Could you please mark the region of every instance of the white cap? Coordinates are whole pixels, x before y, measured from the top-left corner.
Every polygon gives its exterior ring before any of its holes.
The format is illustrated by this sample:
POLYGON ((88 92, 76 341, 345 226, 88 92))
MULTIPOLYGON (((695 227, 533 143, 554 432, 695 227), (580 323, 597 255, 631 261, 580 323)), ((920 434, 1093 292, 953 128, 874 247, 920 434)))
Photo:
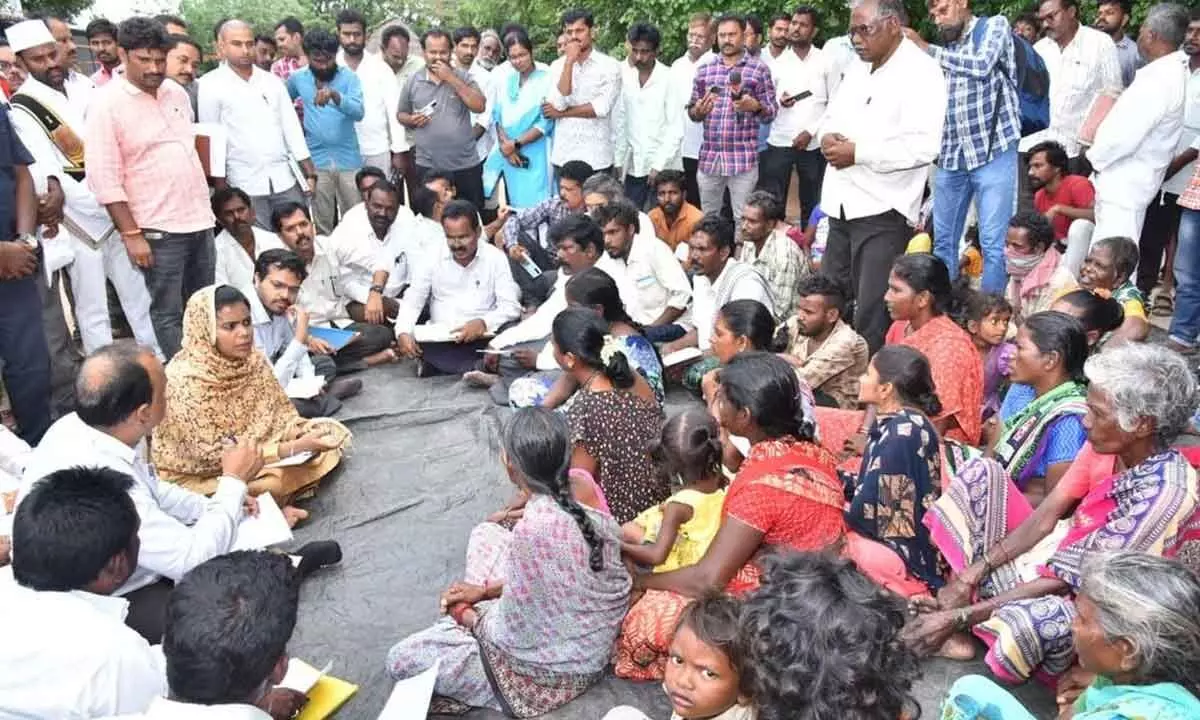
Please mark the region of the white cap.
POLYGON ((19 52, 41 45, 56 42, 43 20, 26 20, 9 27, 5 32, 6 38, 14 53, 19 52))

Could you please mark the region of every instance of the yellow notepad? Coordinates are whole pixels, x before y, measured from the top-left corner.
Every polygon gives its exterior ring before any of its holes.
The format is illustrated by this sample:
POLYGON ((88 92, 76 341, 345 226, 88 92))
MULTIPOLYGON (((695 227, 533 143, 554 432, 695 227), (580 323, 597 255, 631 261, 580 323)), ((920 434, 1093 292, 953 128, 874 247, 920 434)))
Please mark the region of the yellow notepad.
POLYGON ((327 675, 323 675, 308 693, 308 701, 298 716, 298 720, 323 720, 331 716, 350 698, 357 692, 358 686, 347 681, 327 675))

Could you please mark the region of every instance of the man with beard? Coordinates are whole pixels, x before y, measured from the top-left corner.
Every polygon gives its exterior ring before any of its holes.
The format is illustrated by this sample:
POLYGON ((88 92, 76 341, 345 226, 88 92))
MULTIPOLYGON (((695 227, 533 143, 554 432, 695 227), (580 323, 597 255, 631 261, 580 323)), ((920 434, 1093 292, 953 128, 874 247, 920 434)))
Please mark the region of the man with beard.
MULTIPOLYGON (((394 342, 393 331, 387 325, 352 322, 346 308, 350 300, 341 281, 343 272, 374 268, 378 258, 378 249, 364 243, 347 243, 335 246, 326 237, 316 235, 306 204, 290 203, 278 207, 272 214, 271 224, 280 241, 303 259, 306 274, 301 284, 297 302, 308 314, 310 328, 335 326, 355 333, 355 339, 337 351, 327 342, 310 334, 306 344, 311 355, 331 357, 339 373, 354 372, 374 365, 395 361, 397 355, 391 348, 394 342)), ((314 356, 313 361, 319 369, 325 361, 314 356)))
POLYGON ((594 47, 594 18, 591 11, 584 9, 569 9, 561 15, 561 29, 567 37, 562 56, 553 62, 549 71, 553 84, 542 107, 544 116, 555 121, 554 142, 551 151, 551 162, 557 169, 571 160, 582 160, 598 172, 610 169, 614 164, 611 115, 618 106, 621 83, 620 63, 594 47))
POLYGON ((658 174, 654 186, 657 202, 656 206, 649 211, 648 216, 654 228, 655 235, 675 251, 685 247, 694 227, 703 217, 703 213, 694 205, 686 200, 685 191, 686 178, 681 171, 667 170, 658 174))
POLYGON ((355 125, 365 118, 362 85, 355 73, 337 65, 338 40, 325 29, 314 29, 304 37, 304 49, 308 59, 308 66, 290 75, 287 81, 288 91, 292 98, 302 100, 304 131, 317 173, 316 184, 313 194, 313 211, 318 230, 327 234, 333 230, 340 215, 359 202, 353 175, 363 166, 355 125))
POLYGON ((1132 11, 1132 3, 1128 0, 1101 0, 1097 7, 1097 16, 1094 24, 1095 28, 1111 37, 1115 45, 1120 66, 1123 87, 1128 87, 1133 80, 1135 72, 1142 64, 1142 59, 1135 39, 1127 35, 1125 31, 1128 25, 1132 11))
POLYGON ((150 315, 151 299, 142 276, 135 268, 118 237, 114 237, 112 221, 85 183, 83 164, 84 147, 81 136, 85 129, 83 118, 65 93, 63 59, 47 29, 35 20, 12 27, 7 33, 18 51, 17 59, 29 76, 13 99, 12 123, 35 162, 29 167, 37 187, 47 187, 49 200, 44 204, 53 205, 63 216, 54 235, 48 228, 44 233, 48 257, 57 256, 71 263, 67 267, 75 300, 73 308, 85 352, 89 354, 114 341, 107 302, 106 281, 111 281, 138 342, 158 352, 158 344, 150 315))
POLYGON ((479 50, 475 61, 482 69, 490 72, 502 61, 502 45, 500 37, 496 31, 486 27, 480 33, 479 50))
POLYGON ((867 372, 869 352, 866 341, 844 320, 848 299, 842 285, 823 274, 807 276, 797 286, 798 301, 795 314, 786 320, 784 330, 788 339, 787 350, 782 356, 796 367, 799 376, 811 386, 817 405, 855 410, 858 406, 859 380, 867 372))
POLYGON ((135 17, 123 22, 118 31, 119 54, 126 71, 96 94, 86 116, 85 160, 88 186, 108 212, 134 265, 142 269, 151 298, 151 317, 161 350, 168 359, 181 349, 183 306, 195 291, 213 283, 215 258, 212 229, 214 222, 203 168, 195 151, 190 105, 186 92, 172 82, 164 83, 168 38, 162 26, 149 18, 135 17))
POLYGON ((199 122, 219 125, 225 129, 227 146, 225 177, 213 179, 218 190, 230 186, 239 188, 249 196, 255 219, 265 227, 274 206, 290 202, 306 202, 306 197, 315 187, 316 172, 301 127, 284 84, 274 75, 256 66, 253 33, 249 25, 241 20, 231 19, 222 24, 217 35, 224 62, 197 81, 199 122), (301 166, 305 181, 302 187, 295 176, 293 160, 301 166))
POLYGON ((631 47, 630 57, 635 65, 622 65, 623 85, 620 100, 622 106, 616 136, 615 163, 625 170, 624 192, 639 210, 645 208, 657 175, 663 170, 681 170, 680 149, 683 127, 675 106, 677 91, 671 84, 671 70, 657 59, 661 37, 658 28, 646 23, 636 23, 629 28, 627 38, 631 47))
MULTIPOLYGON (((425 66, 424 59, 415 54, 410 53, 411 36, 407 28, 400 24, 394 24, 385 28, 382 34, 380 45, 382 58, 394 74, 397 92, 402 91, 410 77, 418 70, 425 66)), ((411 147, 414 141, 414 134, 412 128, 405 128, 405 143, 410 149, 398 154, 399 172, 404 176, 409 196, 413 193, 419 185, 420 178, 416 175, 411 147)))
POLYGON ((249 196, 240 188, 229 186, 215 192, 212 198, 212 207, 221 231, 215 238, 216 263, 215 274, 215 284, 228 284, 244 292, 249 289, 253 279, 255 261, 266 250, 284 248, 276 235, 256 225, 257 219, 249 196))
POLYGON ((487 338, 520 317, 519 291, 510 271, 508 261, 503 252, 494 246, 480 242, 480 231, 476 209, 466 200, 452 200, 444 208, 441 221, 447 243, 430 262, 424 263, 415 273, 412 286, 404 297, 396 323, 397 345, 401 355, 418 359, 418 376, 430 374, 429 370, 444 374, 460 375, 474 368, 479 359, 479 351, 486 347, 487 338), (428 303, 430 323, 449 331, 452 337, 451 341, 431 341, 419 344, 413 334, 418 318, 428 303))
MULTIPOLYGON (((478 87, 485 99, 485 109, 481 112, 472 112, 470 116, 472 136, 475 140, 476 148, 480 162, 486 160, 495 142, 493 111, 494 107, 493 95, 495 91, 491 71, 476 62, 481 40, 481 34, 472 26, 464 26, 455 29, 452 35, 453 48, 452 59, 452 66, 464 72, 478 87)), ((483 215, 494 218, 496 204, 493 197, 481 210, 483 215)))
POLYGON ((625 308, 634 322, 642 326, 645 336, 653 342, 664 342, 676 339, 686 331, 682 326, 675 324, 687 308, 691 297, 691 287, 687 277, 667 245, 649 233, 639 233, 639 211, 625 199, 619 199, 595 210, 594 219, 602 230, 606 254, 612 259, 617 287, 627 286, 635 297, 635 302, 625 308))
POLYGON ((1065 151, 1057 142, 1043 142, 1031 148, 1028 155, 1028 170, 1029 182, 1034 191, 1034 208, 1051 222, 1059 251, 1064 254, 1063 262, 1073 275, 1077 274, 1087 253, 1094 230, 1095 189, 1088 178, 1068 173, 1069 161, 1065 151))
POLYGON ((85 32, 89 47, 99 67, 96 72, 91 75, 91 79, 97 87, 102 86, 112 79, 115 72, 119 72, 120 63, 117 54, 117 26, 105 18, 97 18, 87 25, 85 32))
POLYGON ((397 315, 400 300, 411 280, 410 274, 418 263, 418 244, 411 231, 412 213, 405 207, 405 220, 397 221, 400 212, 399 191, 391 182, 379 181, 371 187, 360 211, 357 207, 347 214, 329 237, 329 244, 340 252, 357 256, 356 246, 370 248, 376 260, 368 266, 357 265, 340 267, 339 283, 343 292, 349 299, 346 310, 356 322, 391 326, 397 315))
POLYGON ((972 14, 968 0, 932 0, 928 5, 942 45, 929 45, 911 27, 906 29, 905 35, 939 62, 945 77, 947 104, 934 190, 934 253, 946 263, 952 277, 958 277, 959 246, 972 200, 979 217, 979 237, 984 263, 982 291, 1001 292, 1007 284, 1004 251, 1008 220, 1013 212, 1017 191, 1017 144, 1022 133, 1013 40, 1009 23, 1003 16, 977 17, 972 14))
POLYGON ((797 283, 811 272, 808 260, 797 244, 788 236, 784 205, 776 196, 767 191, 757 190, 748 197, 741 218, 740 244, 736 254, 737 259, 755 268, 770 286, 777 319, 787 318, 795 307, 797 283))
POLYGON ((945 78, 937 62, 904 37, 901 18, 905 11, 900 0, 864 0, 851 13, 850 35, 859 58, 865 61, 850 64, 816 135, 828 164, 819 205, 829 219, 829 236, 820 271, 851 287, 855 297, 855 327, 874 350, 882 345, 890 319, 883 301, 892 262, 904 251, 918 217, 930 165, 939 153, 947 103, 945 78))
POLYGON ((280 384, 285 387, 295 378, 311 378, 321 374, 329 383, 316 395, 309 398, 291 398, 300 416, 307 418, 329 417, 341 409, 341 401, 362 391, 362 380, 348 378, 336 379, 337 366, 329 356, 316 356, 321 366, 315 365, 308 352, 310 317, 308 311, 296 302, 307 273, 304 260, 296 253, 281 246, 261 253, 254 264, 251 284, 240 287, 250 306, 255 345, 268 359, 280 384))
POLYGON ((169 35, 171 44, 167 52, 166 76, 178 84, 188 93, 195 117, 198 110, 198 86, 195 81, 202 55, 200 47, 196 42, 186 35, 169 35))
POLYGON ((277 52, 277 44, 275 38, 267 34, 260 34, 255 36, 255 65, 265 71, 270 71, 277 52))
MULTIPOLYGON (((699 152, 703 137, 703 124, 690 118, 685 107, 698 68, 712 58, 713 32, 711 15, 707 13, 696 13, 689 20, 686 37, 687 51, 671 65, 671 78, 678 95, 675 101, 676 112, 683 116, 676 122, 682 122, 683 130, 681 153, 685 176, 684 201, 693 205, 700 203, 699 189, 696 181, 699 152)), ((690 234, 690 230, 682 239, 683 243, 690 234)))
POLYGON ((61 18, 50 16, 43 16, 43 20, 63 54, 63 63, 66 73, 64 84, 67 89, 67 93, 73 103, 77 104, 80 112, 86 112, 92 96, 92 91, 96 89, 94 82, 86 75, 78 71, 78 50, 73 38, 73 32, 69 24, 61 18))
POLYGON ((391 70, 378 54, 364 52, 366 37, 366 21, 358 11, 347 9, 339 12, 335 22, 340 46, 337 63, 347 68, 357 76, 361 84, 364 109, 363 119, 355 125, 363 167, 374 167, 386 172, 400 168, 399 154, 408 150, 404 127, 399 124, 396 115, 399 91, 391 70))

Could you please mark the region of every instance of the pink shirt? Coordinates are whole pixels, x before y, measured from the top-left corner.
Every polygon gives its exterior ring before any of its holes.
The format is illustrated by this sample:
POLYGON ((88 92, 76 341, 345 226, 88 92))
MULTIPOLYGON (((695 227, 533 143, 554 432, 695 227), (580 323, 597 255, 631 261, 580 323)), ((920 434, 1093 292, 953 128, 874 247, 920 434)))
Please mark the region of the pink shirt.
POLYGON ((86 126, 85 157, 88 185, 102 205, 126 201, 139 227, 175 233, 197 232, 214 226, 206 179, 195 149, 191 106, 186 91, 175 83, 164 82, 153 96, 136 88, 123 76, 118 76, 98 92, 89 107, 86 126))
POLYGON ((105 85, 115 77, 120 76, 123 72, 123 67, 119 65, 111 71, 107 70, 102 66, 94 73, 90 77, 96 87, 101 87, 105 85))

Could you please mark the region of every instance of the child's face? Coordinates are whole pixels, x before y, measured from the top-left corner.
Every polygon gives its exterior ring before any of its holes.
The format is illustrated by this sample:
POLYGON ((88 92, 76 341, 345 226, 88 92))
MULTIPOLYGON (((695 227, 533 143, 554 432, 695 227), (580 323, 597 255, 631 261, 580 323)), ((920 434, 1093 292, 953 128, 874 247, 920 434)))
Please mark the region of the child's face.
POLYGON ((723 652, 702 642, 689 627, 681 627, 675 634, 665 672, 664 688, 668 695, 675 713, 687 720, 709 718, 720 714, 737 704, 739 696, 739 676, 723 652))
POLYGON ((989 346, 996 346, 1003 342, 1006 336, 1008 327, 1011 317, 1010 313, 995 311, 985 316, 979 323, 978 337, 989 346))

